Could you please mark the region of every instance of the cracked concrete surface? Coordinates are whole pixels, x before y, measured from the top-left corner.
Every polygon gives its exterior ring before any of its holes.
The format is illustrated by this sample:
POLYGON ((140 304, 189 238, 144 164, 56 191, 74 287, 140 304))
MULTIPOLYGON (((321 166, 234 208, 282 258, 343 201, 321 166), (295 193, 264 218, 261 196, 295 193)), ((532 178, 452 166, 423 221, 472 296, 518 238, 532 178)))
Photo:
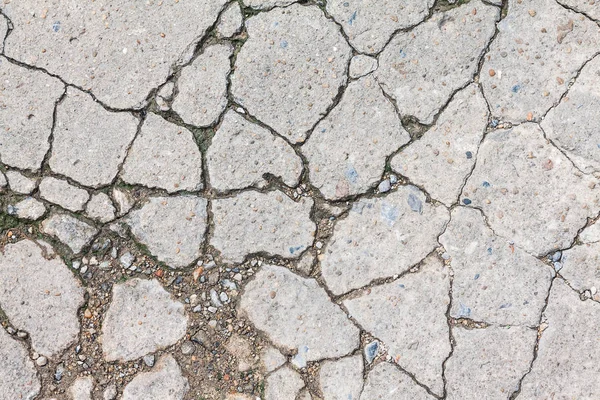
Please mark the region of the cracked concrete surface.
POLYGON ((600 133, 600 14, 597 1, 553 0, 360 0, 166 0, 101 2, 3 0, 0 9, 0 400, 181 400, 600 399, 600 343, 596 329, 600 316, 600 133))

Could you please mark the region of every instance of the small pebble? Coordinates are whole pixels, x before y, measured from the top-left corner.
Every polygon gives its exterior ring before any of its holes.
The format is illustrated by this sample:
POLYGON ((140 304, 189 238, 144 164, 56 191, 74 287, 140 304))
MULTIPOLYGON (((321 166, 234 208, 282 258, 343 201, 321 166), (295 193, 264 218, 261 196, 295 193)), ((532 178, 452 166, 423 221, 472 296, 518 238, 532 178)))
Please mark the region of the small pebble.
POLYGON ((368 364, 372 363, 376 356, 377 356, 379 348, 379 344, 378 341, 373 341, 365 346, 364 352, 365 358, 368 364))
POLYGON ((560 271, 560 268, 561 270, 563 265, 560 262, 555 262, 553 263, 555 271, 560 271))
POLYGON ((150 367, 154 366, 155 360, 155 356, 153 355, 147 355, 143 357, 143 359, 144 363, 149 367, 150 367))
POLYGON ((390 181, 386 179, 379 184, 378 187, 379 192, 382 193, 388 192, 391 188, 391 186, 390 181))
POLYGON ((56 381, 61 381, 65 371, 65 368, 63 363, 61 363, 57 365, 55 372, 54 377, 56 381))
POLYGON ((211 289, 209 295, 210 293, 210 299, 213 306, 218 308, 223 306, 223 305, 220 300, 219 296, 215 289, 211 289))
POLYGON ((122 267, 127 269, 128 268, 132 265, 135 259, 135 256, 129 252, 125 252, 119 259, 120 263, 122 266, 122 267))
POLYGON ((306 346, 302 346, 298 349, 298 353, 292 358, 291 363, 299 369, 306 368, 307 364, 306 356, 308 352, 308 347, 306 346))
POLYGON ((556 262, 560 260, 562 256, 562 252, 560 251, 556 251, 552 256, 552 261, 556 262))
POLYGON ((45 356, 39 356, 35 361, 38 366, 42 367, 46 365, 47 365, 48 360, 47 359, 45 356))
POLYGON ((196 348, 195 349, 195 345, 190 341, 185 341, 181 346, 181 350, 182 354, 186 355, 190 355, 194 353, 196 348))

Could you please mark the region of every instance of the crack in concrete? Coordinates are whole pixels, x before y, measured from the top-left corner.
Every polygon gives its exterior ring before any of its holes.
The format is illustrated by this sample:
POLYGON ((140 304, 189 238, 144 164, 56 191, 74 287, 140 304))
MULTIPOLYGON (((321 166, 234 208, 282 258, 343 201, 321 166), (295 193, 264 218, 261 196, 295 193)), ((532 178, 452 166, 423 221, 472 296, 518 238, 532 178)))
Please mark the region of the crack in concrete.
MULTIPOLYGON (((261 193, 265 193, 276 190, 286 193, 295 202, 298 197, 289 194, 293 188, 287 186, 282 182, 280 177, 269 177, 267 186, 263 188, 250 187, 217 193, 211 188, 206 159, 206 149, 210 144, 211 136, 209 130, 213 133, 221 123, 226 112, 237 107, 243 108, 235 102, 230 92, 231 76, 234 72, 237 53, 233 52, 230 69, 227 79, 227 85, 228 105, 218 118, 217 122, 206 128, 200 128, 186 124, 173 111, 165 112, 157 112, 160 116, 176 124, 192 131, 196 137, 198 131, 207 134, 199 146, 203 163, 203 188, 197 192, 181 191, 175 194, 198 194, 207 199, 207 227, 203 235, 202 254, 198 260, 202 259, 206 255, 214 252, 209 243, 214 227, 214 217, 212 213, 212 200, 226 198, 235 196, 246 191, 257 191, 261 193)), ((65 91, 56 103, 54 108, 53 125, 49 139, 50 147, 44 158, 43 167, 39 174, 43 176, 55 176, 65 180, 77 187, 81 187, 77 183, 68 178, 51 172, 48 165, 48 160, 52 150, 53 134, 56 118, 56 112, 58 105, 66 96, 66 88, 70 86, 78 89, 90 95, 108 111, 115 112, 123 111, 133 113, 140 120, 136 134, 127 147, 125 158, 119 166, 117 175, 107 187, 113 187, 119 183, 123 165, 127 159, 132 145, 139 134, 147 113, 156 105, 155 101, 160 88, 168 82, 175 82, 173 98, 177 96, 178 88, 177 83, 182 69, 194 61, 214 39, 212 33, 218 24, 225 9, 231 4, 231 2, 224 5, 212 27, 198 40, 191 60, 175 69, 159 87, 152 89, 147 98, 147 105, 140 109, 128 109, 124 110, 114 109, 98 101, 91 92, 82 89, 66 82, 59 75, 53 75, 44 69, 22 63, 16 60, 5 58, 10 62, 25 68, 41 71, 60 80, 65 86, 65 91)), ((255 258, 271 259, 273 263, 298 262, 302 256, 310 252, 315 256, 315 245, 318 240, 324 242, 323 250, 327 247, 332 235, 319 237, 320 222, 317 217, 318 203, 336 206, 343 203, 347 206, 365 198, 384 197, 390 193, 380 194, 376 192, 375 186, 363 193, 332 201, 325 199, 311 183, 308 171, 308 161, 301 151, 302 143, 291 143, 288 139, 254 117, 245 110, 244 118, 267 129, 273 134, 285 140, 302 160, 303 169, 299 183, 296 187, 307 186, 307 191, 302 193, 308 195, 315 201, 311 211, 311 218, 317 227, 317 233, 313 240, 312 246, 303 251, 297 259, 290 260, 263 252, 248 253, 241 264, 246 263, 255 258)), ((405 271, 392 277, 376 279, 364 286, 339 296, 334 296, 327 288, 320 273, 320 263, 317 257, 313 260, 313 267, 308 276, 317 280, 320 287, 324 289, 332 302, 336 304, 347 314, 349 313, 341 303, 345 300, 358 295, 372 287, 392 282, 404 276, 420 266, 426 258, 433 254, 439 254, 440 250, 438 247, 416 264, 405 271)), ((393 363, 396 368, 410 376, 415 383, 423 388, 431 395, 437 398, 443 398, 447 397, 446 364, 453 354, 455 344, 452 331, 455 324, 488 324, 484 322, 452 318, 450 314, 452 303, 453 278, 451 274, 449 295, 450 300, 446 313, 446 317, 449 328, 450 353, 442 365, 442 378, 444 382, 444 392, 442 396, 436 395, 426 386, 420 383, 414 376, 403 369, 397 364, 393 363)), ((499 31, 496 27, 496 32, 487 44, 479 58, 477 70, 472 77, 465 85, 453 92, 448 100, 435 116, 432 124, 420 126, 425 131, 435 125, 441 113, 445 110, 456 94, 474 82, 477 84, 486 102, 489 113, 488 120, 493 120, 490 104, 478 82, 485 56, 499 31)), ((490 131, 489 127, 484 133, 475 153, 475 161, 470 171, 465 177, 461 186, 456 202, 449 207, 444 206, 450 213, 456 207, 461 207, 460 198, 470 177, 477 166, 479 151, 483 142, 490 131)), ((316 126, 322 121, 328 117, 331 112, 340 102, 351 79, 347 78, 345 82, 340 88, 332 103, 321 117, 308 132, 305 142, 309 139, 316 126)), ((391 171, 390 162, 393 157, 411 144, 420 139, 423 133, 417 134, 411 132, 411 140, 406 144, 400 147, 386 157, 385 168, 381 175, 382 179, 391 171)), ((412 27, 401 29, 394 32, 382 50, 373 56, 377 57, 381 53, 399 32, 409 31, 430 19, 437 12, 442 12, 435 8, 444 2, 437 1, 429 11, 427 18, 412 27)), ((534 347, 533 358, 528 372, 519 380, 519 389, 511 395, 511 399, 517 398, 522 381, 531 370, 536 359, 541 331, 534 347)), ((243 11, 245 18, 263 12, 267 12, 277 8, 286 8, 277 6, 263 10, 255 10, 244 6, 243 11)), ((408 178, 402 176, 402 182, 398 185, 412 185, 418 187, 426 196, 428 202, 436 202, 425 189, 410 182, 408 178)), ((487 218, 482 209, 473 206, 469 207, 479 210, 487 227, 498 237, 510 242, 492 229, 487 218)), ((326 17, 337 25, 341 33, 352 47, 340 24, 327 14, 323 4, 319 5, 326 17)), ((547 306, 551 288, 555 278, 551 282, 545 304, 540 315, 538 329, 540 329, 544 312, 547 306)), ((142 185, 132 185, 132 187, 140 187, 148 190, 150 194, 166 194, 162 190, 147 188, 142 185)), ((587 63, 599 54, 599 53, 584 63, 572 80, 573 84, 587 63)), ((561 96, 557 103, 544 114, 543 119, 551 109, 557 106, 568 93, 568 89, 561 96)), ((382 88, 383 95, 390 100, 399 116, 397 105, 382 88)), ((452 219, 451 215, 437 239, 445 233, 452 219)), ((569 249, 575 245, 584 225, 578 232, 571 245, 563 250, 569 249)), ((546 136, 544 131, 544 137, 573 163, 571 159, 550 140, 546 136)), ((354 319, 350 318, 357 327, 361 330, 361 334, 367 332, 354 319)), ((348 209, 335 219, 336 221, 344 218, 349 214, 348 209)), ((196 265, 196 260, 191 265, 178 271, 188 271, 196 265)), ((374 364, 365 367, 364 376, 366 378, 368 371, 374 364)), ((501 9, 506 9, 508 1, 504 0, 501 9)), ((345 71, 347 77, 349 72, 350 58, 345 71)), ((100 232, 89 242, 93 243, 100 236, 100 232)), ((112 222, 122 221, 126 216, 121 216, 112 222)), ((234 47, 238 49, 244 45, 242 41, 234 47)), ((361 351, 363 346, 359 346, 353 354, 361 351)), ((488 5, 498 7, 498 5, 487 3, 488 5)), ((241 36, 246 31, 244 26, 241 36)), ((11 33, 11 28, 4 39, 11 33)), ((140 206, 139 201, 134 210, 140 206)), ((452 271, 451 265, 446 266, 452 271)), ((589 18, 585 13, 579 12, 589 18)), ((565 279, 559 275, 559 279, 565 279)), ((96 227, 100 225, 93 223, 96 227)), ((78 312, 81 314, 83 308, 78 312)), ((80 279, 79 274, 75 274, 80 279)))
POLYGON ((568 10, 578 14, 581 15, 597 24, 600 28, 600 20, 598 20, 592 17, 587 13, 583 11, 578 10, 575 8, 568 5, 564 4, 558 0, 556 0, 556 3, 562 7, 568 10))
POLYGON ((517 385, 517 389, 509 396, 509 400, 513 400, 517 398, 521 392, 522 384, 527 375, 532 371, 535 362, 538 356, 539 345, 541 337, 543 333, 543 320, 545 311, 548 305, 550 294, 556 277, 555 275, 552 279, 548 289, 544 305, 540 313, 538 325, 538 333, 533 349, 532 359, 528 369, 524 375, 520 378, 517 385))

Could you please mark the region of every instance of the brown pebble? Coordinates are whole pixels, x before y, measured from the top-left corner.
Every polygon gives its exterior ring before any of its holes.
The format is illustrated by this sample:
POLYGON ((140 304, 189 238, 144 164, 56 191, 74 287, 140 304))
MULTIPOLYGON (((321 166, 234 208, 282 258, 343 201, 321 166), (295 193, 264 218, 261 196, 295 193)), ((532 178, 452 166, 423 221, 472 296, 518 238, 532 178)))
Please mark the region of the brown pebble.
POLYGON ((88 309, 86 309, 84 313, 84 317, 88 319, 91 319, 92 318, 92 314, 90 310, 88 309))
POLYGON ((536 15, 536 11, 534 10, 529 10, 528 12, 531 17, 534 17, 536 15))
POLYGON ((532 112, 529 112, 527 115, 527 121, 531 121, 533 120, 533 116, 532 112))
POLYGON ((492 77, 495 76, 496 73, 494 69, 490 69, 489 71, 489 75, 492 77))
POLYGON ((270 294, 270 298, 273 299, 276 297, 276 293, 275 291, 271 291, 270 294))

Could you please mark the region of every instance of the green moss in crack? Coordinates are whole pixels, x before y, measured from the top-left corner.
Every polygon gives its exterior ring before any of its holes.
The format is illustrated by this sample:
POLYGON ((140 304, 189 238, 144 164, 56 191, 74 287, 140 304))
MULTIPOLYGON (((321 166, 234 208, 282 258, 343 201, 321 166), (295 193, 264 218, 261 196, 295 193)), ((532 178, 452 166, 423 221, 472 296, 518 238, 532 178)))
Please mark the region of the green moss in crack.
POLYGON ((434 8, 434 12, 442 12, 447 11, 451 9, 459 7, 470 2, 470 0, 458 0, 453 3, 447 0, 440 0, 435 4, 434 8))
POLYGON ((193 128, 189 130, 191 130, 194 138, 201 151, 201 152, 205 153, 208 149, 210 145, 215 134, 215 129, 209 128, 193 128))
POLYGON ((9 229, 13 229, 19 226, 20 225, 20 221, 15 217, 14 216, 3 213, 0 212, 0 231, 3 231, 9 229))

